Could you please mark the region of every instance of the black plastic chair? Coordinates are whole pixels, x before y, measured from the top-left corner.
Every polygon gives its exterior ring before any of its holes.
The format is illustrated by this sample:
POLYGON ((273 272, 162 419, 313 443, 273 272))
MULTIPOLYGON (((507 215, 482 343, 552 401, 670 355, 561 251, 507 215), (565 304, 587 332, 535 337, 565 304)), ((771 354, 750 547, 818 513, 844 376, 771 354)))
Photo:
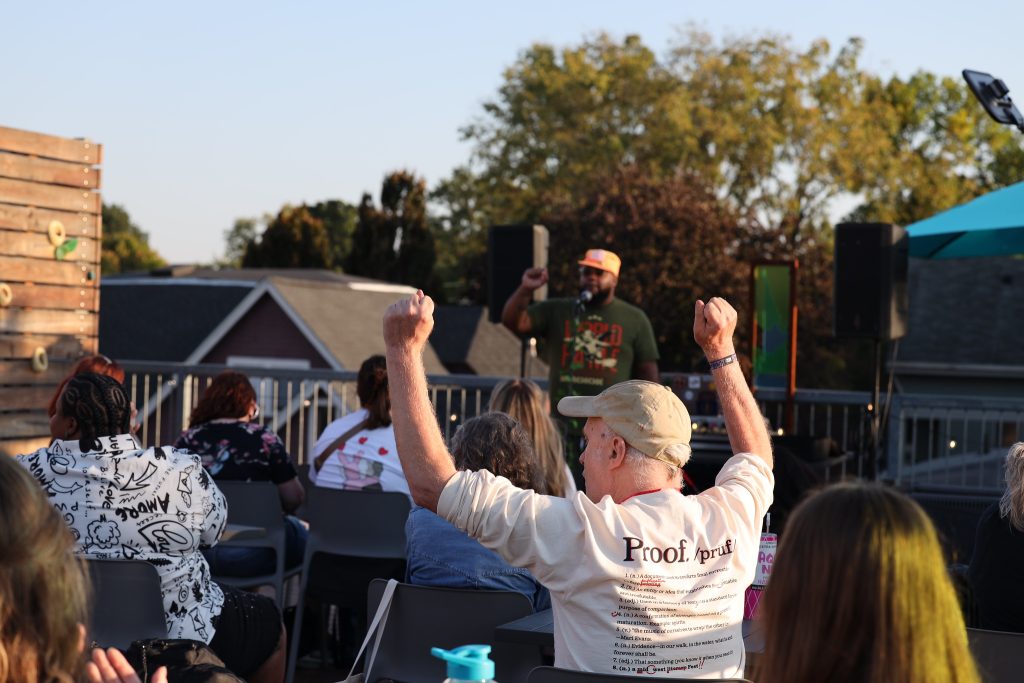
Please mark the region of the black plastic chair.
POLYGON ((155 567, 147 562, 139 560, 85 559, 92 585, 93 599, 87 640, 94 641, 101 646, 125 649, 135 640, 154 638, 166 638, 168 634, 162 598, 160 577, 155 567))
MULTIPOLYGON (((494 678, 502 683, 526 683, 531 670, 543 663, 540 646, 500 642, 493 638, 495 627, 531 614, 533 610, 529 599, 517 592, 430 587, 399 584, 394 595, 373 668, 365 677, 367 683, 388 679, 410 683, 434 683, 445 679, 446 664, 429 653, 432 646, 447 649, 479 642, 492 643, 491 657, 497 665, 494 678)), ((375 613, 386 584, 384 580, 374 580, 370 586, 366 608, 370 617, 375 613)))
POLYGON ((920 491, 914 491, 910 495, 927 513, 932 520, 939 534, 947 560, 950 564, 959 563, 967 564, 971 560, 978 523, 985 510, 998 500, 998 496, 976 495, 920 491))
POLYGON ((970 648, 984 683, 1006 683, 1020 681, 1024 671, 1024 634, 968 628, 967 631, 970 648))
MULTIPOLYGON (((527 683, 594 683, 600 681, 620 681, 624 682, 635 681, 678 681, 678 678, 653 677, 649 675, 621 675, 585 672, 562 669, 544 666, 533 669, 527 679, 527 683)), ((749 679, 739 678, 715 679, 719 681, 738 683, 750 683, 749 679)))
POLYGON ((275 592, 275 599, 280 607, 282 603, 284 579, 301 571, 302 565, 287 570, 285 566, 286 530, 277 486, 271 482, 218 481, 217 484, 228 502, 228 523, 263 528, 266 534, 258 538, 247 537, 236 540, 222 540, 219 546, 261 547, 273 549, 275 556, 275 571, 269 574, 245 577, 214 575, 215 580, 223 584, 240 587, 250 587, 264 585, 273 585, 275 592))
MULTIPOLYGON (((306 518, 310 525, 304 560, 300 594, 291 638, 286 681, 293 682, 306 600, 319 602, 322 606, 331 604, 357 608, 361 612, 366 603, 367 587, 371 579, 382 576, 401 580, 404 576, 406 552, 405 523, 411 507, 408 496, 403 493, 341 490, 313 486, 306 493, 306 518)), ((321 632, 321 651, 326 650, 321 632)))

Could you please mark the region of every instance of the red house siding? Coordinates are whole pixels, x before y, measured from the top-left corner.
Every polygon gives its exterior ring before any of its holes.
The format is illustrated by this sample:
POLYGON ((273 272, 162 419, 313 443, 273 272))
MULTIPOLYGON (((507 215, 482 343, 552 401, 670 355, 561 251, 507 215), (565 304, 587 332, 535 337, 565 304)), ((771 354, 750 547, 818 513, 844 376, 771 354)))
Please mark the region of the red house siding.
POLYGON ((226 364, 229 356, 248 356, 274 358, 307 359, 311 368, 331 368, 330 364, 314 347, 270 295, 263 295, 200 362, 205 363, 226 364))

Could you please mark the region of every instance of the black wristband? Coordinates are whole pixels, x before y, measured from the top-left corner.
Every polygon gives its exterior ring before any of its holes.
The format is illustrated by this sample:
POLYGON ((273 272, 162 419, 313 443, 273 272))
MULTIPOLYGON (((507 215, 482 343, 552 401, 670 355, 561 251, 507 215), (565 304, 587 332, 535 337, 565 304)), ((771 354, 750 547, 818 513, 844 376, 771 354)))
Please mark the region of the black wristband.
POLYGON ((734 353, 724 357, 713 361, 709 361, 710 370, 715 370, 733 363, 737 361, 737 355, 734 353))

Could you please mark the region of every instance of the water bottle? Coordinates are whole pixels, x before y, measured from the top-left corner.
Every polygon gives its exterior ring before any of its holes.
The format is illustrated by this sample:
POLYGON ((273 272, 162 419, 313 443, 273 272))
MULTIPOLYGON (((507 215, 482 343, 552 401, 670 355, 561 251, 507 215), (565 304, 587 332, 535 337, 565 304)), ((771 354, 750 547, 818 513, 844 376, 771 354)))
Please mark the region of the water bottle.
POLYGON ((488 645, 465 645, 449 651, 436 647, 431 649, 431 654, 447 662, 447 677, 443 683, 498 683, 494 680, 495 664, 488 656, 492 647, 488 645))

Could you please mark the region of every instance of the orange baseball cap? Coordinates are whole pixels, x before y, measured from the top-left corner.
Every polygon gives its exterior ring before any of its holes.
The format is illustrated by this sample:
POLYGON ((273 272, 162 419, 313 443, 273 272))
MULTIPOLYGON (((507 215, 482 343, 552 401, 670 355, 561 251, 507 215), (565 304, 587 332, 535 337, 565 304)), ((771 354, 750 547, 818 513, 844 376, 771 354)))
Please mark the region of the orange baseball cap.
POLYGON ((592 267, 609 272, 618 277, 621 264, 621 260, 619 256, 610 251, 602 249, 589 249, 586 253, 583 259, 577 262, 579 265, 592 267))

